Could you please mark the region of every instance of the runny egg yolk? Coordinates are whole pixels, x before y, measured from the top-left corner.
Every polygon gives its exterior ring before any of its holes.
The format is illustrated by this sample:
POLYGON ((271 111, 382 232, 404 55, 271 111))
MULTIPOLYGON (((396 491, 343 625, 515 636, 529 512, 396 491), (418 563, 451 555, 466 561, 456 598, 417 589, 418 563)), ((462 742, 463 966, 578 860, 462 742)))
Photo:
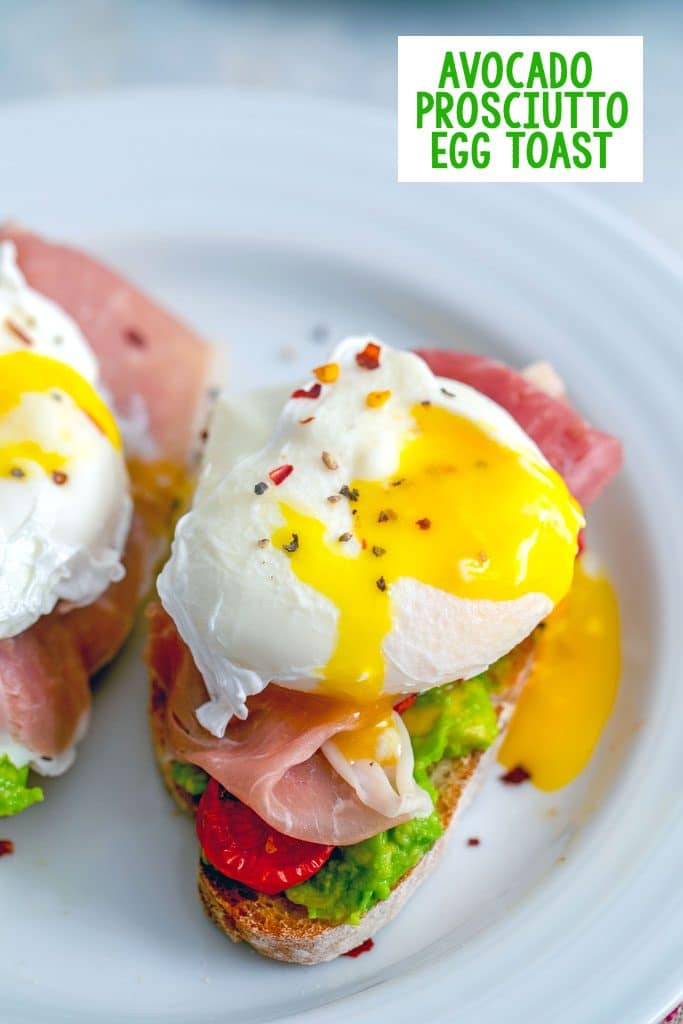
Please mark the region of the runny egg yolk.
POLYGON ((399 469, 392 479, 377 481, 353 480, 346 494, 353 512, 353 529, 361 549, 350 553, 344 538, 326 538, 323 522, 281 503, 284 525, 273 533, 272 543, 281 549, 290 544, 291 568, 298 578, 329 598, 338 610, 337 644, 328 664, 320 668, 320 692, 367 702, 375 700, 382 689, 385 668, 381 642, 391 629, 390 586, 401 577, 410 577, 457 597, 498 601, 513 599, 532 592, 544 593, 556 604, 571 586, 578 531, 584 523, 581 512, 558 473, 537 460, 533 452, 517 451, 499 442, 479 425, 439 406, 418 404, 411 409, 414 427, 401 452, 399 469), (291 552, 292 534, 297 534, 298 546, 291 552))
MULTIPOLYGON (((114 418, 106 405, 85 378, 65 363, 36 353, 21 350, 0 355, 0 421, 20 403, 23 395, 31 393, 63 393, 69 396, 108 439, 115 449, 121 449, 121 438, 114 418)), ((24 437, 0 442, 0 476, 6 476, 26 462, 37 464, 48 474, 62 467, 67 456, 55 451, 48 451, 35 441, 24 437)))
POLYGON ((536 633, 532 674, 522 694, 499 755, 500 762, 509 769, 521 764, 530 774, 532 782, 541 790, 548 791, 559 789, 574 779, 586 766, 611 711, 617 694, 620 669, 620 630, 618 604, 613 588, 605 577, 588 575, 579 558, 572 586, 566 598, 536 633))
POLYGON ((356 723, 353 729, 337 734, 333 741, 342 754, 350 762, 361 760, 375 761, 383 766, 396 763, 400 755, 400 742, 394 723, 391 700, 387 699, 378 701, 364 707, 359 711, 356 723))

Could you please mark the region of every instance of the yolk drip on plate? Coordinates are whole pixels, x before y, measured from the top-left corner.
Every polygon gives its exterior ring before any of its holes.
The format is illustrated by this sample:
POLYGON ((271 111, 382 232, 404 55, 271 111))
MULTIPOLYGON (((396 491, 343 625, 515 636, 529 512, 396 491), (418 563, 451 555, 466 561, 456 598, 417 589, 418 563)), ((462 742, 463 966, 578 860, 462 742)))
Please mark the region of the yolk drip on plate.
POLYGON ((586 765, 612 709, 617 692, 620 669, 619 614, 615 593, 606 577, 588 575, 579 558, 573 584, 566 598, 537 632, 532 674, 525 687, 499 755, 500 762, 509 769, 521 764, 530 773, 532 782, 543 791, 556 790, 573 780, 586 765))
POLYGON ((344 539, 328 538, 323 523, 283 503, 279 506, 286 523, 271 536, 272 544, 285 549, 295 533, 299 543, 291 555, 291 568, 298 578, 329 598, 339 610, 337 645, 329 662, 320 669, 320 692, 372 702, 381 691, 384 677, 382 642, 391 629, 391 584, 406 576, 461 598, 504 601, 534 592, 545 594, 555 603, 565 595, 571 582, 582 514, 558 473, 537 461, 533 452, 517 451, 500 443, 476 423, 436 405, 417 405, 410 410, 416 427, 402 449, 398 472, 388 481, 351 480, 345 493, 353 511, 354 532, 361 549, 350 552, 344 539))
MULTIPOLYGON (((69 396, 108 439, 115 449, 121 449, 121 439, 114 417, 92 386, 77 372, 64 362, 31 352, 22 350, 0 355, 0 421, 18 405, 25 394, 34 393, 63 393, 69 396)), ((15 468, 26 462, 38 464, 47 473, 55 472, 66 461, 66 457, 55 451, 46 451, 36 442, 24 436, 0 441, 0 476, 6 476, 15 468)))

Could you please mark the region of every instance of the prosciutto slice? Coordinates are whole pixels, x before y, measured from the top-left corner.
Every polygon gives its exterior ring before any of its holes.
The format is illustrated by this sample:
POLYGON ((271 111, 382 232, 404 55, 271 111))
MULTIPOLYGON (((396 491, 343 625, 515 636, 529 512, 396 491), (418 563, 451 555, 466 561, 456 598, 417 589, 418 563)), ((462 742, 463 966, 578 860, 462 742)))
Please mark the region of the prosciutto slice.
POLYGON ((465 383, 486 395, 507 410, 538 446, 550 463, 564 479, 571 492, 584 507, 593 501, 621 467, 623 457, 621 443, 618 439, 591 426, 562 398, 552 396, 524 376, 501 363, 481 356, 468 353, 426 349, 417 351, 435 374, 465 383))
POLYGON ((194 333, 113 272, 78 251, 49 243, 15 226, 0 229, 0 241, 12 240, 17 248, 19 265, 30 285, 63 307, 80 326, 99 360, 104 385, 114 397, 117 411, 126 413, 141 405, 158 459, 149 464, 135 463, 130 466, 135 513, 123 559, 127 574, 89 607, 73 609, 58 608, 19 636, 0 641, 0 730, 33 753, 39 769, 48 773, 50 760, 58 771, 69 765, 62 755, 83 732, 90 706, 89 678, 116 655, 131 629, 139 601, 149 588, 154 570, 166 546, 185 464, 196 436, 192 425, 205 397, 211 363, 210 348, 194 333))
POLYGON ((208 698, 203 680, 172 621, 159 604, 150 611, 150 638, 147 657, 153 675, 153 699, 156 714, 164 715, 166 741, 172 756, 201 767, 272 826, 287 835, 317 843, 346 845, 358 842, 409 819, 411 813, 387 818, 362 802, 351 785, 342 778, 320 751, 324 744, 338 733, 355 728, 358 713, 353 704, 287 690, 273 684, 248 702, 249 715, 245 721, 233 719, 221 739, 205 731, 195 717, 196 708, 208 698))

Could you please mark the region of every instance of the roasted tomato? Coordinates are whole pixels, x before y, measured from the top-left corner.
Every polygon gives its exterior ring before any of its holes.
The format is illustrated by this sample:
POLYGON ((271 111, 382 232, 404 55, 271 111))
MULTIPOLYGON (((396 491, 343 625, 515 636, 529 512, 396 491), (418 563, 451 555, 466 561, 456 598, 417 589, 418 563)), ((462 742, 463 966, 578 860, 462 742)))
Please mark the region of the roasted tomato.
POLYGON ((219 872, 234 880, 265 894, 275 894, 306 880, 316 873, 330 857, 334 847, 304 841, 287 836, 272 828, 247 806, 229 795, 215 780, 211 779, 200 801, 196 821, 197 834, 205 857, 219 872))

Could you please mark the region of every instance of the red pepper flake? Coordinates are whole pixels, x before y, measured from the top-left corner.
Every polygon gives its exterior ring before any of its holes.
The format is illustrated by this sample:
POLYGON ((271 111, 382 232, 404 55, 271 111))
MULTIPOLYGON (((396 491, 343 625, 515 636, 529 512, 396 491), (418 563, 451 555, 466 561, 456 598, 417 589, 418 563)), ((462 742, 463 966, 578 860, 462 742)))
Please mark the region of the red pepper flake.
POLYGON ((581 555, 585 549, 585 527, 579 531, 577 539, 577 557, 581 555))
POLYGON ((417 699, 417 694, 411 693, 398 702, 392 709, 400 715, 401 715, 413 705, 417 699))
POLYGON ((145 348, 147 344, 145 337, 135 328, 129 327, 124 329, 123 336, 126 342, 133 347, 140 349, 145 348))
POLYGON ((505 774, 500 776, 500 781, 508 785, 518 785, 530 779, 531 775, 529 771, 520 764, 514 767, 505 774))
POLYGON ((308 389, 302 388, 295 389, 292 393, 290 397, 294 399, 303 398, 312 399, 316 399, 320 396, 322 388, 321 383, 317 382, 308 389))
POLYGON ((0 839, 0 857, 8 855, 14 853, 14 844, 12 840, 8 839, 0 839))
POLYGON ((274 485, 278 486, 286 480, 293 471, 294 467, 290 464, 284 464, 269 471, 268 475, 274 485))
POLYGON ((52 479, 55 484, 59 486, 65 485, 69 477, 65 473, 61 471, 55 470, 52 474, 52 479))
POLYGON ((378 368, 380 364, 379 358, 381 349, 376 343, 368 342, 363 350, 356 354, 356 363, 362 368, 369 370, 373 370, 378 368))
POLYGON ((343 954, 344 956, 356 958, 362 954, 371 950, 374 946, 374 941, 372 938, 368 938, 367 940, 343 954))
POLYGON ((476 837, 469 837, 466 844, 470 847, 475 847, 480 845, 480 839, 476 837))
POLYGON ((314 416, 310 416, 303 419, 300 419, 299 422, 300 425, 306 425, 313 421, 314 421, 315 417, 314 416))
POLYGON ((428 530, 431 526, 431 520, 425 517, 416 521, 416 525, 422 530, 428 530))
POLYGON ((33 346, 33 341, 31 338, 22 328, 9 318, 6 318, 4 322, 5 329, 11 333, 26 346, 33 346))

